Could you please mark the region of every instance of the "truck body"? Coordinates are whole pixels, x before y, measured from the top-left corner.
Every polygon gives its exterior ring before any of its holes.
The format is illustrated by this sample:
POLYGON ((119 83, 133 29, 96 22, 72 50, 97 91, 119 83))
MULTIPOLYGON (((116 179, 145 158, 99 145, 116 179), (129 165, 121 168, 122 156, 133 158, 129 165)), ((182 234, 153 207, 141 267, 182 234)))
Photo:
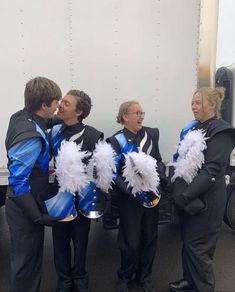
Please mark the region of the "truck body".
MULTIPOLYGON (((90 116, 85 122, 94 126, 103 131, 107 137, 120 128, 115 119, 120 103, 127 100, 138 100, 142 105, 146 113, 145 124, 160 129, 160 144, 163 160, 169 161, 177 145, 179 131, 186 122, 193 118, 190 109, 191 97, 198 84, 199 72, 203 66, 209 68, 214 61, 215 51, 211 59, 201 63, 199 54, 202 40, 201 29, 202 1, 196 0, 179 0, 173 5, 171 0, 157 1, 145 1, 141 0, 117 1, 104 0, 100 1, 71 1, 63 0, 58 3, 54 0, 48 1, 44 0, 34 1, 25 0, 16 3, 12 1, 0 1, 1 36, 1 60, 0 74, 2 86, 2 112, 0 116, 0 138, 2 145, 0 149, 0 169, 5 175, 7 162, 4 143, 8 122, 11 114, 24 107, 24 85, 31 77, 44 76, 56 81, 64 93, 73 88, 78 88, 88 93, 92 97, 93 107, 90 116)), ((5 183, 2 177, 1 184, 5 183)), ((209 73, 206 78, 211 78, 209 73)))
POLYGON ((158 127, 160 131, 160 149, 164 162, 168 163, 177 148, 179 134, 183 126, 193 118, 190 108, 192 96, 197 87, 213 85, 216 66, 216 46, 218 7, 218 0, 167 0, 161 1, 127 0, 88 0, 32 1, 28 0, 18 1, 0 1, 0 34, 5 37, 0 38, 1 62, 0 71, 1 85, 1 99, 2 109, 0 117, 0 194, 5 195, 8 175, 7 168, 7 160, 4 142, 10 115, 24 107, 24 86, 29 79, 38 76, 44 76, 53 80, 60 86, 64 95, 71 89, 83 90, 91 96, 93 106, 90 116, 84 122, 104 132, 106 138, 121 128, 115 121, 120 103, 129 100, 138 100, 146 113, 144 124, 151 127, 158 127))

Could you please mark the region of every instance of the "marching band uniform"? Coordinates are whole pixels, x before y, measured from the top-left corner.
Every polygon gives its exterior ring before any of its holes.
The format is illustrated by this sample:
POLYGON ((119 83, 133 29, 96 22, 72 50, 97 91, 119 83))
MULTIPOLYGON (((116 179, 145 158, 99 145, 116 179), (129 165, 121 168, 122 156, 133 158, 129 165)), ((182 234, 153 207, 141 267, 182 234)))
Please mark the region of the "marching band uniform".
MULTIPOLYGON (((188 128, 182 138, 186 140, 189 133, 200 129, 204 131, 207 140, 205 140, 207 147, 204 151, 204 162, 191 183, 187 183, 182 177, 177 177, 174 184, 173 197, 175 203, 179 210, 180 223, 183 246, 182 251, 183 277, 189 284, 188 290, 202 292, 203 291, 212 292, 215 288, 215 282, 212 265, 219 229, 220 231, 225 209, 226 199, 225 173, 230 153, 234 146, 234 129, 225 121, 213 117, 202 123, 198 122, 191 124, 192 129, 188 128)), ((186 289, 185 283, 179 281, 176 285, 177 288, 183 287, 186 289)), ((183 290, 177 290, 171 289, 174 291, 185 291, 183 290)), ((172 283, 172 289, 176 284, 172 283)), ((179 154, 176 155, 176 162, 179 154)))
POLYGON ((136 135, 132 132, 125 128, 115 134, 107 140, 113 147, 118 156, 117 176, 116 176, 114 188, 120 215, 120 222, 118 238, 118 242, 121 253, 121 266, 118 271, 118 275, 120 282, 128 283, 135 276, 137 281, 142 284, 146 281, 148 281, 152 271, 152 266, 156 250, 156 246, 158 234, 158 206, 151 208, 146 208, 141 205, 133 195, 127 185, 122 175, 125 162, 124 155, 129 152, 136 151, 137 147, 141 148, 143 152, 150 155, 157 160, 159 177, 165 179, 165 166, 162 161, 158 146, 159 134, 159 130, 147 127, 143 127, 136 135))
POLYGON ((46 124, 44 119, 31 113, 28 110, 24 109, 11 116, 6 138, 6 146, 9 162, 8 166, 10 173, 6 204, 6 214, 11 233, 11 291, 39 291, 40 286, 44 233, 44 228, 43 224, 50 225, 49 222, 43 222, 43 215, 39 202, 47 191, 49 178, 49 144, 46 132, 46 124), (34 222, 42 223, 41 225, 34 222))
MULTIPOLYGON (((90 219, 86 218, 79 212, 77 218, 72 221, 66 222, 58 222, 53 228, 54 258, 56 271, 58 276, 58 282, 57 291, 65 292, 73 290, 83 292, 88 290, 88 276, 86 270, 86 258, 88 239, 90 227, 90 219), (72 239, 74 247, 74 263, 71 269, 71 250, 70 243, 72 239)), ((98 141, 103 138, 103 134, 94 128, 80 122, 74 125, 68 126, 64 124, 57 125, 52 128, 51 135, 51 142, 53 150, 53 155, 56 156, 63 140, 69 141, 73 141, 77 144, 81 144, 81 151, 88 151, 92 153, 98 141)), ((101 203, 95 199, 93 205, 98 205, 101 203)), ((79 201, 78 195, 75 201, 79 201)), ((76 202, 77 210, 78 208, 78 202, 76 202)))

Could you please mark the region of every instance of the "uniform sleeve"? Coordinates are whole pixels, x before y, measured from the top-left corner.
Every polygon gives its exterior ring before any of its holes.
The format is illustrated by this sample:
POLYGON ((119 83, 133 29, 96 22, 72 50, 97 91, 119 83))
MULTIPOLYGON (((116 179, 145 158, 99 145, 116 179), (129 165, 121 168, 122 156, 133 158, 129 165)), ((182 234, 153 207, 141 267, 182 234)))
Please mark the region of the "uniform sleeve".
POLYGON ((163 161, 162 160, 162 159, 159 148, 159 130, 160 129, 156 128, 154 130, 154 140, 155 144, 154 146, 156 149, 156 156, 154 158, 159 162, 163 161))
POLYGON ((159 130, 160 129, 156 128, 154 130, 154 139, 156 146, 155 144, 156 150, 156 155, 155 159, 157 160, 157 164, 158 170, 157 170, 159 174, 161 186, 161 193, 165 192, 164 191, 165 186, 168 184, 168 180, 166 176, 166 167, 164 163, 163 164, 162 159, 159 148, 159 130))
POLYGON ((208 190, 212 185, 215 180, 222 175, 224 175, 224 169, 226 169, 231 152, 234 147, 234 139, 229 131, 225 131, 217 134, 210 140, 208 141, 207 145, 207 149, 205 155, 205 162, 202 167, 198 174, 191 183, 186 190, 184 194, 186 198, 190 200, 200 195, 208 190))
POLYGON ((16 144, 8 150, 8 157, 10 161, 9 170, 10 174, 9 179, 9 185, 13 187, 15 196, 21 196, 25 194, 30 192, 31 190, 29 183, 29 177, 36 162, 42 150, 42 146, 40 138, 30 138, 32 139, 22 141, 16 144))

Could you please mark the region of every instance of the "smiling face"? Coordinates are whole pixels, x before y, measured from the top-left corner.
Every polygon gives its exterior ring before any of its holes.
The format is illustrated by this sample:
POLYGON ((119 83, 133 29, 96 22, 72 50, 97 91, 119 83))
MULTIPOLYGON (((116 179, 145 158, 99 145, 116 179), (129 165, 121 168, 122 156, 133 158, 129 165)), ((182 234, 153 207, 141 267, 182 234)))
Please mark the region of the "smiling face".
POLYGON ((209 119, 215 115, 215 102, 209 101, 206 95, 202 97, 202 95, 200 92, 196 92, 193 97, 191 106, 195 119, 201 122, 203 122, 209 119))
POLYGON ((124 114, 123 115, 123 125, 130 131, 134 133, 137 133, 142 127, 142 123, 144 119, 144 113, 140 104, 136 103, 134 103, 129 106, 128 111, 124 114))
POLYGON ((67 96, 63 97, 60 103, 58 112, 57 116, 64 121, 64 123, 68 125, 72 125, 78 123, 78 117, 81 116, 82 112, 83 111, 77 111, 76 107, 77 103, 77 99, 78 97, 71 95, 65 95, 67 96))

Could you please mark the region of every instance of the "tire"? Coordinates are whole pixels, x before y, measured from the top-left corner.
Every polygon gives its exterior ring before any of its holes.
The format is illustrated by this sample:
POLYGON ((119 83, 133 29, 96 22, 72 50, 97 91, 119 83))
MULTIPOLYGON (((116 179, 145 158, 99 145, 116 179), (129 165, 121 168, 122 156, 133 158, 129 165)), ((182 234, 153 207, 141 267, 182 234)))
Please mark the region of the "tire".
POLYGON ((0 186, 0 207, 4 205, 5 203, 6 196, 7 186, 0 186))
POLYGON ((235 191, 234 186, 229 185, 227 189, 227 195, 228 193, 226 207, 224 217, 224 221, 229 227, 235 231, 235 191))

